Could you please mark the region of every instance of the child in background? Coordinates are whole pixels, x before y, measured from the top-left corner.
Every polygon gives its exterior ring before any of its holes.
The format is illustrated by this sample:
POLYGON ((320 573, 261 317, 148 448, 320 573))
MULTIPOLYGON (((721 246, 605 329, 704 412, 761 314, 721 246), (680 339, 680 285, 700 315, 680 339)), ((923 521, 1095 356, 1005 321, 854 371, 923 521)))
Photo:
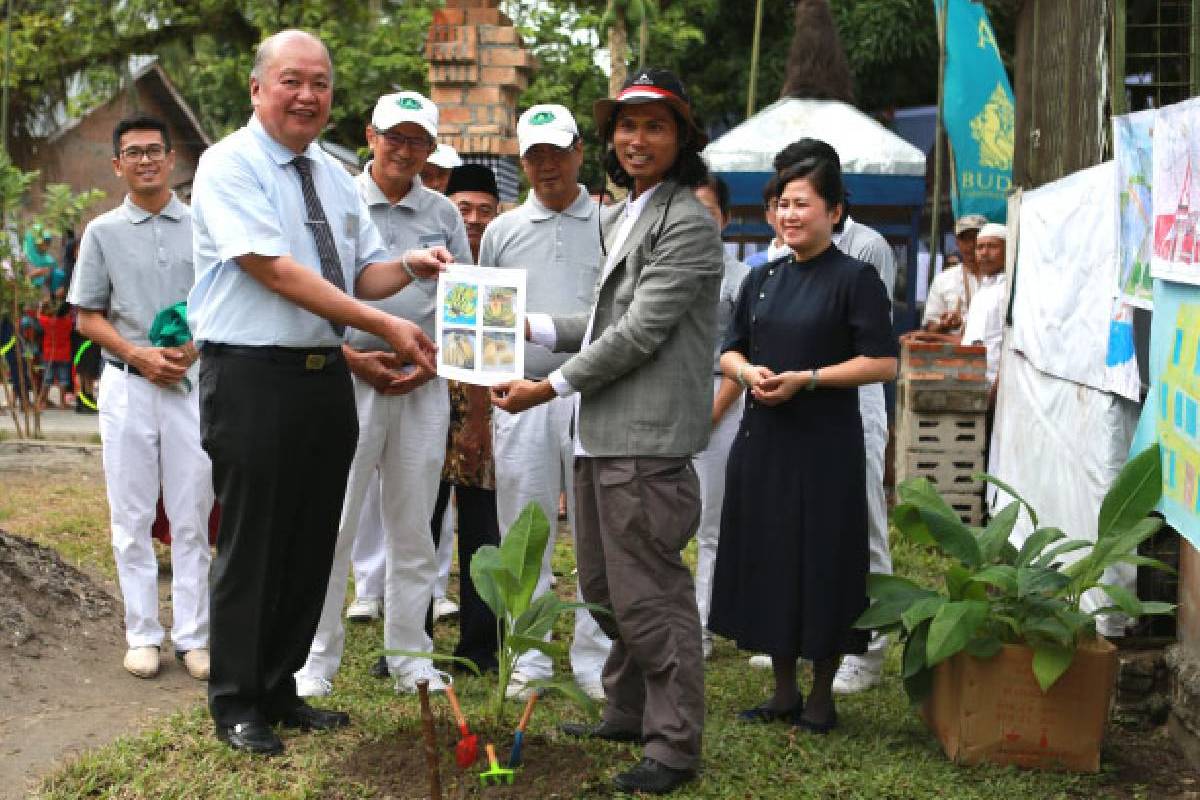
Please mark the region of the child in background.
POLYGON ((38 320, 34 305, 26 303, 19 324, 19 332, 21 340, 21 349, 24 362, 23 368, 26 397, 39 398, 42 375, 42 346, 43 330, 38 320))
POLYGON ((59 389, 58 407, 64 409, 68 407, 69 400, 73 401, 72 393, 73 383, 71 373, 71 332, 74 326, 74 315, 69 304, 59 303, 53 313, 49 312, 50 304, 44 301, 38 316, 38 321, 43 330, 42 352, 45 369, 44 380, 46 385, 45 396, 46 402, 50 403, 49 390, 56 385, 59 389))

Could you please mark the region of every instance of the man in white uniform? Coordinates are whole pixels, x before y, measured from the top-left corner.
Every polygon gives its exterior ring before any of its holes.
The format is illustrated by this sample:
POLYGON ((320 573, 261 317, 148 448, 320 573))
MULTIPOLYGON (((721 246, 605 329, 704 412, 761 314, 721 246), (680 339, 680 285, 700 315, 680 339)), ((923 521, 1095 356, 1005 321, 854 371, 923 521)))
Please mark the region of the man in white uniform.
MULTIPOLYGON (((423 627, 436 576, 435 554, 429 527, 437 495, 449 420, 449 403, 445 381, 417 366, 421 380, 415 381, 384 341, 362 330, 349 329, 343 350, 352 374, 359 425, 358 444, 350 470, 332 570, 320 622, 304 667, 295 674, 299 696, 328 695, 342 655, 345 637, 340 612, 345 596, 351 552, 369 482, 378 480, 386 558, 384 601, 384 644, 387 649, 430 652, 433 644, 423 627)), ((461 264, 471 259, 463 223, 451 201, 423 186, 418 175, 437 139, 437 107, 417 92, 404 91, 379 98, 365 135, 374 157, 355 181, 389 254, 398 255, 414 247, 445 246, 461 264)), ((426 335, 433 338, 436 279, 421 279, 386 300, 372 302, 376 308, 419 325, 426 335)), ((432 692, 444 690, 446 676, 425 659, 393 655, 386 661, 399 693, 415 692, 416 680, 428 678, 432 692)))
MULTIPOLYGON (((590 311, 600 264, 599 208, 577 181, 584 148, 571 112, 559 105, 534 105, 518 119, 518 136, 522 167, 532 187, 525 204, 496 218, 483 235, 479 261, 480 266, 527 269, 527 310, 563 316, 590 311)), ((537 501, 551 524, 556 524, 559 493, 566 491, 568 519, 574 537, 573 443, 571 429, 574 398, 560 397, 515 415, 496 408, 492 412, 499 526, 503 535, 529 501, 537 501)), ((605 698, 600 678, 611 644, 587 610, 577 610, 570 656, 574 676, 584 691, 597 700, 605 698)), ((528 681, 551 677, 551 659, 537 651, 530 651, 519 661, 508 688, 511 695, 524 695, 528 681)), ((565 362, 569 354, 554 354, 541 345, 525 343, 525 368, 528 379, 543 379, 565 362)), ((538 595, 550 589, 553 536, 548 545, 536 591, 538 595)))
POLYGON ((976 261, 980 274, 980 288, 968 312, 963 328, 962 343, 967 345, 982 344, 987 347, 986 364, 986 378, 994 400, 995 386, 998 373, 1008 292, 1005 271, 1006 240, 1007 232, 1005 226, 989 222, 979 230, 975 249, 976 261))
POLYGON ((169 189, 175 159, 166 125, 156 118, 141 116, 120 121, 113 133, 113 170, 129 187, 122 205, 94 219, 84 232, 67 301, 79 307, 79 332, 101 346, 106 364, 100 383, 100 431, 116 566, 125 609, 127 649, 123 667, 135 676, 147 678, 157 675, 164 632, 158 618, 157 562, 150 535, 160 491, 171 527, 173 646, 188 672, 197 679, 208 679, 208 576, 211 558, 208 542, 208 519, 214 501, 210 459, 201 447, 197 377, 189 368, 198 359, 194 344, 165 348, 153 346, 147 335, 157 313, 185 299, 193 283, 191 211, 169 189))
POLYGON ((931 283, 924 310, 922 326, 925 331, 935 333, 959 333, 971 303, 980 286, 980 276, 976 263, 975 250, 978 231, 987 223, 987 219, 978 213, 960 217, 955 226, 955 237, 958 245, 962 263, 945 269, 936 275, 931 283))

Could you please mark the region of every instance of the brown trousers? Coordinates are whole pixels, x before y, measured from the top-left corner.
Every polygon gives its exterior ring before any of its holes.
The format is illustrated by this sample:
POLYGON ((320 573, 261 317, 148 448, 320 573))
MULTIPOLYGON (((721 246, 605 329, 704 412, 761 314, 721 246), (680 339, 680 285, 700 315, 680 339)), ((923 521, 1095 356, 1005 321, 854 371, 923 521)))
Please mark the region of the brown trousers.
POLYGON ((641 730, 646 741, 645 755, 675 769, 695 769, 700 761, 704 712, 704 669, 699 621, 692 576, 679 553, 696 530, 701 508, 698 480, 689 457, 580 457, 575 459, 576 541, 579 582, 584 600, 611 609, 612 615, 596 614, 598 624, 613 642, 602 676, 606 696, 605 721, 626 730, 641 730))

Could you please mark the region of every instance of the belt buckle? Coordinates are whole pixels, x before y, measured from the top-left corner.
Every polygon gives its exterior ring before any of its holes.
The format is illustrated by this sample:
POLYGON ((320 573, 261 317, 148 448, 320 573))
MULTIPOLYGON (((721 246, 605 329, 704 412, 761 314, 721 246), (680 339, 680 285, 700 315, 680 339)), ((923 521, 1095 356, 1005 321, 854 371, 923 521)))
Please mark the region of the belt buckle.
POLYGON ((305 363, 305 369, 311 371, 323 370, 326 363, 326 356, 323 354, 310 354, 306 356, 305 363))

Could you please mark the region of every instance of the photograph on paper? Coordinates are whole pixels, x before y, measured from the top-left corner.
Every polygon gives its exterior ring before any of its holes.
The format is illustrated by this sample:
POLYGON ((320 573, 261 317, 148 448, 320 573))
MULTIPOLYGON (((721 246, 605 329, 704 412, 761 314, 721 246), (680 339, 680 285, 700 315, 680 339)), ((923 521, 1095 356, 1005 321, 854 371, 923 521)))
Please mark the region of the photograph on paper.
POLYGON ((524 377, 524 350, 526 271, 522 269, 498 269, 452 264, 439 276, 436 301, 437 314, 438 374, 443 377, 477 385, 490 385, 524 377))

